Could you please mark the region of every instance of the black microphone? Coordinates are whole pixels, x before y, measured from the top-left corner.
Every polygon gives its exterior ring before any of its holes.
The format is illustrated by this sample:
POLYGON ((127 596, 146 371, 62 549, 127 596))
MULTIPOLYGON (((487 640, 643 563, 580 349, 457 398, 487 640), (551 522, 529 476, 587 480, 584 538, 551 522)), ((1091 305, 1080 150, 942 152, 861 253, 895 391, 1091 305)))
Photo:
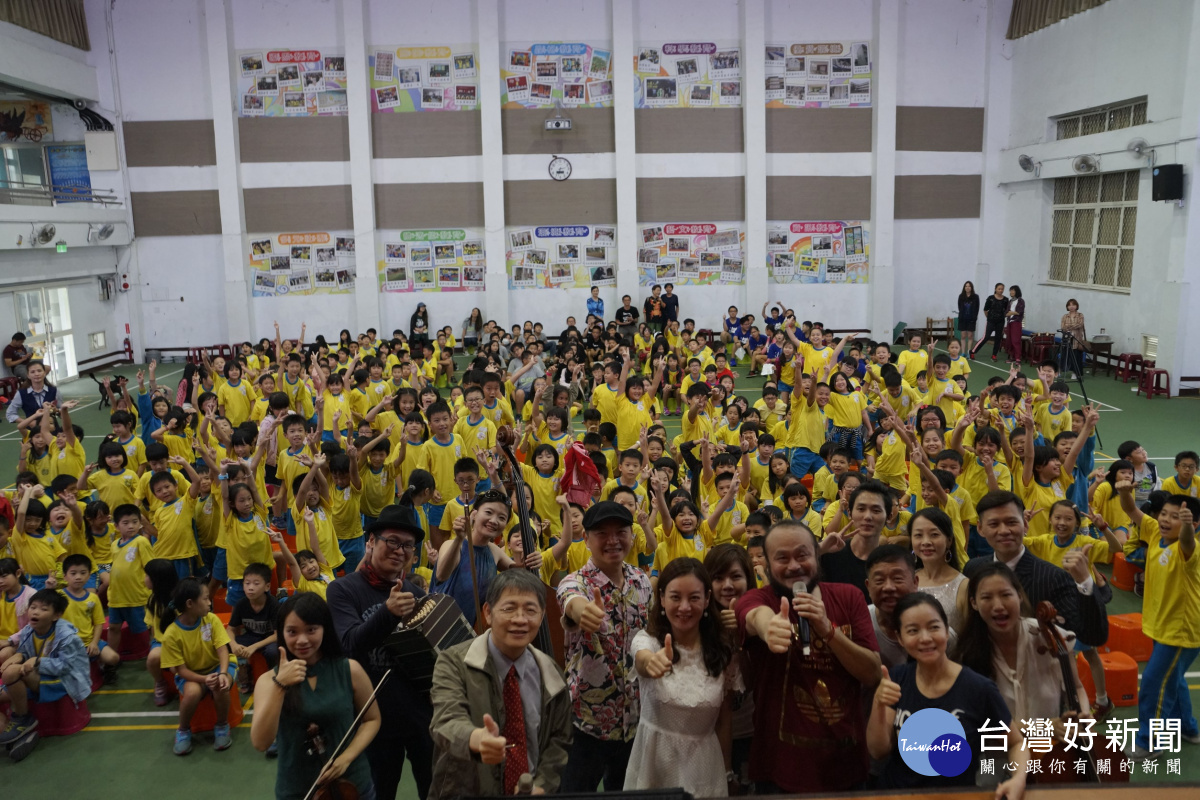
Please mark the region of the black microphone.
MULTIPOLYGON (((800 638, 802 646, 802 652, 804 656, 810 656, 810 630, 808 621, 804 617, 799 617, 798 628, 800 638)), ((793 596, 807 594, 807 589, 804 581, 795 581, 792 588, 793 596)))

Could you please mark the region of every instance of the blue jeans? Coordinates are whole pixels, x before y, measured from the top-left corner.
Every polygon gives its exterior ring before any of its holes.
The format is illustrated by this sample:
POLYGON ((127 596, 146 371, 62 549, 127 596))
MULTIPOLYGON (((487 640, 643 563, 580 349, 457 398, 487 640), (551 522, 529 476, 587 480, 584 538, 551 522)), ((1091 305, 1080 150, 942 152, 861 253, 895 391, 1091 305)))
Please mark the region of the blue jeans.
POLYGON ((1169 719, 1180 719, 1182 736, 1194 736, 1198 733, 1197 721, 1194 716, 1185 674, 1188 668, 1200 652, 1200 648, 1186 648, 1167 645, 1156 641, 1153 645, 1152 654, 1143 672, 1139 691, 1138 706, 1139 729, 1135 741, 1140 748, 1149 749, 1149 721, 1154 718, 1169 719))

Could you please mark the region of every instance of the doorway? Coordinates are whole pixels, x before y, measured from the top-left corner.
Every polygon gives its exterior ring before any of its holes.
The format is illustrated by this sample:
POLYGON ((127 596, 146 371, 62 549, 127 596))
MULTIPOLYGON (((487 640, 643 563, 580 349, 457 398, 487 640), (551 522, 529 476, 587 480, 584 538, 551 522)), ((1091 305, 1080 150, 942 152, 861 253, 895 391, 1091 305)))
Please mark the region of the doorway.
POLYGON ((55 383, 76 378, 78 372, 67 285, 14 291, 15 313, 19 329, 27 335, 26 347, 34 351, 49 367, 48 381, 55 383))

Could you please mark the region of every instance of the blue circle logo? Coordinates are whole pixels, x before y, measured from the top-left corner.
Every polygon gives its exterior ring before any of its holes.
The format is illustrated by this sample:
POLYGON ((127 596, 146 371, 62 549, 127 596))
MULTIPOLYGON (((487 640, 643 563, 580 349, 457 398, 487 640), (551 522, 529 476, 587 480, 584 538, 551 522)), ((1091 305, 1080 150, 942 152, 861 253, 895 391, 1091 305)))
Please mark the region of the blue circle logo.
POLYGON ((953 777, 960 775, 970 767, 972 756, 971 749, 965 737, 965 731, 960 721, 950 713, 941 709, 927 708, 915 713, 903 722, 897 737, 897 744, 904 763, 915 772, 927 776, 953 777))

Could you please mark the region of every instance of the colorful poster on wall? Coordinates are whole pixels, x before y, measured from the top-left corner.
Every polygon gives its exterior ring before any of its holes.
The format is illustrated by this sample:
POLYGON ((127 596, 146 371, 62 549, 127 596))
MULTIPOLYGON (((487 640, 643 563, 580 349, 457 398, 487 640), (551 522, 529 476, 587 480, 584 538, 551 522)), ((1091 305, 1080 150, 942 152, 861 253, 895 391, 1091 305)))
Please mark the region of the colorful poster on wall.
POLYGON ((347 111, 345 55, 315 50, 259 50, 238 52, 236 64, 240 102, 239 116, 246 117, 277 116, 347 116, 347 111))
POLYGON ((53 140, 53 128, 50 107, 48 103, 29 101, 0 101, 0 141, 5 143, 18 142, 36 143, 44 139, 53 140))
POLYGON ((692 222, 688 223, 639 223, 638 273, 640 286, 671 283, 676 286, 699 285, 742 284, 745 278, 744 249, 745 232, 743 222, 692 222))
POLYGON ((50 183, 55 195, 55 203, 84 202, 91 202, 92 189, 85 145, 58 145, 44 147, 50 176, 50 183), (71 195, 78 195, 77 199, 71 195))
POLYGON ((368 53, 368 64, 372 111, 376 113, 395 113, 429 111, 477 110, 479 106, 478 54, 475 45, 387 46, 370 46, 368 53))
POLYGON ((558 104, 570 108, 600 108, 613 106, 611 49, 607 44, 570 42, 523 42, 503 44, 501 48, 501 100, 503 108, 548 108, 558 104))
POLYGON ((869 272, 870 241, 869 224, 864 221, 768 221, 767 248, 767 266, 770 273, 770 282, 775 284, 822 283, 868 283, 869 272))
POLYGON ((441 229, 414 229, 378 232, 378 239, 380 259, 377 263, 377 273, 381 290, 386 292, 439 291, 481 291, 485 288, 486 268, 484 253, 484 233, 482 229, 445 228, 441 229))
POLYGON ((768 44, 765 49, 766 87, 766 104, 768 108, 813 108, 870 107, 873 72, 871 45, 867 40, 812 43, 768 44))
POLYGON ((683 108, 738 107, 742 106, 742 53, 737 43, 690 42, 642 43, 635 54, 635 67, 637 82, 635 89, 635 108, 683 108))
POLYGON ((353 234, 342 232, 304 232, 248 236, 250 276, 253 297, 262 297, 292 295, 347 294, 353 292, 356 275, 355 240, 353 234))
POLYGON ((510 289, 545 288, 589 288, 593 286, 614 286, 616 282, 616 225, 553 225, 512 227, 506 230, 507 241, 506 262, 510 289))

